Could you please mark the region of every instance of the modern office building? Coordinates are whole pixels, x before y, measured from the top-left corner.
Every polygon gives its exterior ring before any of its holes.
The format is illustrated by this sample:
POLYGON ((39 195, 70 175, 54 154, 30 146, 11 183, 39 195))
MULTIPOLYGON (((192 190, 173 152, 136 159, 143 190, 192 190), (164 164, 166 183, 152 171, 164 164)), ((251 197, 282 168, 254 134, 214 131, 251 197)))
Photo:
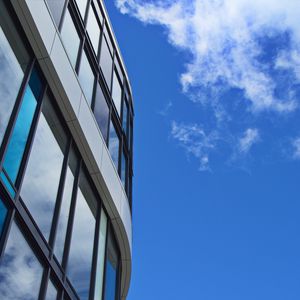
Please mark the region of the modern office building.
POLYGON ((126 299, 131 275, 131 204, 132 200, 133 112, 132 94, 126 70, 102 0, 0 0, 0 234, 0 299, 21 300, 48 299, 117 300, 126 299))

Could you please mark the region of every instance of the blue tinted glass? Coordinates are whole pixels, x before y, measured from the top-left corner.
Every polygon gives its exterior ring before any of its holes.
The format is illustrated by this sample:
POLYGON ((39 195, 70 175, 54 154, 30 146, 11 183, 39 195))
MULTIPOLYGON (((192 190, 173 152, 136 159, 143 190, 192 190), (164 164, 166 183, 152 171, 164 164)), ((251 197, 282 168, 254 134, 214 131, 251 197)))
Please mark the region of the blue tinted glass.
POLYGON ((107 260, 106 269, 105 288, 105 300, 115 300, 116 282, 116 277, 117 273, 115 268, 112 264, 110 260, 107 260))
POLYGON ((1 235, 3 227, 7 212, 7 209, 3 203, 1 199, 0 200, 0 235, 1 235))
POLYGON ((13 199, 15 196, 15 191, 12 185, 6 176, 2 171, 0 175, 0 176, 2 180, 10 194, 13 199))
POLYGON ((37 104, 37 102, 32 91, 29 85, 26 89, 19 113, 9 145, 7 151, 4 163, 4 168, 9 176, 11 181, 15 183, 22 158, 29 133, 34 114, 37 104))
POLYGON ((29 84, 29 85, 34 96, 37 100, 38 100, 41 94, 43 85, 42 84, 41 79, 36 69, 33 69, 33 70, 30 77, 29 84))

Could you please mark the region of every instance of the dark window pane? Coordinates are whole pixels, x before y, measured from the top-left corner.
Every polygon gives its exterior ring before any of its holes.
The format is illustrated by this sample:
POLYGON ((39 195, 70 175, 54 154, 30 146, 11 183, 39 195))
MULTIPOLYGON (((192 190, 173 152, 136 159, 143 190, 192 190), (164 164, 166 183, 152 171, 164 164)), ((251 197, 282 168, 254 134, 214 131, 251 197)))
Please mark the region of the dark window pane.
POLYGON ((107 218, 106 214, 102 208, 101 210, 100 223, 100 227, 98 241, 98 246, 97 263, 96 274, 95 287, 94 300, 101 300, 102 298, 103 282, 104 264, 106 243, 107 225, 107 218))
POLYGON ((29 84, 26 89, 25 92, 17 119, 7 150, 4 163, 4 168, 8 175, 10 180, 15 183, 25 148, 30 129, 37 104, 37 99, 40 95, 42 85, 38 76, 34 70, 30 79, 29 84))
POLYGON ((128 133, 128 105, 126 97, 125 100, 123 104, 123 108, 122 125, 123 129, 127 137, 128 133))
POLYGON ((83 52, 82 55, 80 66, 79 74, 78 75, 80 83, 89 105, 91 105, 92 98, 93 92, 94 78, 95 78, 89 62, 85 52, 83 52))
POLYGON ((77 59, 78 51, 79 49, 80 39, 70 14, 69 10, 67 10, 64 19, 61 32, 61 35, 65 48, 67 52, 72 65, 75 67, 77 59))
POLYGON ((116 73, 116 71, 114 71, 113 81, 112 96, 115 106, 120 117, 121 105, 122 89, 121 84, 116 73))
POLYGON ((14 222, 11 228, 6 247, 0 266, 0 299, 11 300, 37 300, 39 292, 43 269, 41 265, 16 224, 14 222))
POLYGON ((100 65, 105 79, 109 89, 110 89, 111 82, 112 68, 112 57, 108 47, 106 39, 103 37, 102 43, 101 46, 100 65))
POLYGON ((64 155, 63 153, 66 146, 66 142, 67 138, 51 104, 50 99, 46 96, 43 103, 42 111, 37 128, 25 175, 21 191, 21 196, 43 234, 46 239, 48 239, 50 231, 52 218, 54 210, 62 166, 64 155))
POLYGON ((107 248, 106 268, 105 279, 105 293, 104 300, 115 300, 116 298, 116 291, 117 275, 118 261, 118 257, 117 253, 116 246, 113 239, 112 233, 110 232, 108 237, 107 248))
POLYGON ((87 0, 76 0, 77 5, 79 9, 80 13, 82 17, 83 20, 85 16, 85 14, 87 4, 87 0))
POLYGON ((73 230, 67 270, 67 274, 79 297, 82 300, 88 299, 90 283, 90 277, 92 262, 92 257, 94 241, 95 223, 95 217, 97 209, 97 202, 94 196, 88 181, 82 172, 77 196, 75 213, 74 218, 73 230))
POLYGON ((0 238, 2 233, 3 228, 7 213, 7 209, 2 200, 0 198, 0 238))
POLYGON ((105 99, 102 89, 99 84, 100 83, 97 83, 97 87, 96 94, 94 112, 95 118, 105 141, 107 141, 108 128, 109 120, 109 108, 105 99))
POLYGON ((98 51, 99 40, 100 36, 100 28, 93 8, 91 5, 89 12, 87 24, 87 31, 91 41, 96 55, 97 55, 98 51))
POLYGON ((54 20, 57 26, 59 26, 59 24, 61 17, 65 1, 63 0, 46 0, 46 1, 51 12, 54 20))
POLYGON ((119 142, 120 144, 119 138, 114 127, 113 122, 110 122, 110 127, 109 144, 109 150, 113 161, 115 165, 117 170, 118 170, 118 166, 119 150, 119 142))
POLYGON ((72 152, 71 150, 70 157, 65 180, 61 206, 60 211, 57 228, 56 238, 54 248, 54 253, 60 263, 62 262, 64 248, 66 235, 67 227, 69 216, 70 207, 74 181, 75 172, 77 164, 77 158, 73 150, 72 152))
POLYGON ((52 280, 49 280, 46 293, 45 300, 55 300, 57 297, 57 289, 53 283, 52 280))

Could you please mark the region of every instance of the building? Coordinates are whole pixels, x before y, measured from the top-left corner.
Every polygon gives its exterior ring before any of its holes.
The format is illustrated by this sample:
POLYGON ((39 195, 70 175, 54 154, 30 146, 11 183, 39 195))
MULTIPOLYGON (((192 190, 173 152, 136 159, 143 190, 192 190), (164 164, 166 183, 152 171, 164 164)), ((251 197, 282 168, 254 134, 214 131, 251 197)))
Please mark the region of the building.
POLYGON ((0 0, 0 227, 0 299, 27 300, 42 299, 125 300, 128 291, 131 273, 131 238, 132 158, 133 107, 131 89, 125 67, 102 0, 0 0))

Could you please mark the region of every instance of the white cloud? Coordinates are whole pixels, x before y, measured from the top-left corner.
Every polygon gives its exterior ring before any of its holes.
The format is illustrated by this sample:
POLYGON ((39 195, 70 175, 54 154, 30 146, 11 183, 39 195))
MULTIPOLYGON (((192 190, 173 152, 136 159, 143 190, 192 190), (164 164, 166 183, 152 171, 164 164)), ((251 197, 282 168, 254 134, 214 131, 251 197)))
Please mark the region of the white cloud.
POLYGON ((300 137, 296 138, 292 143, 293 149, 294 149, 293 156, 294 159, 300 159, 300 137))
POLYGON ((260 137, 258 129, 255 129, 249 128, 244 132, 243 136, 239 139, 239 145, 238 143, 239 148, 239 152, 244 154, 248 153, 252 146, 260 140, 260 137))
MULTIPOLYGON (((291 64, 291 60, 299 62, 300 36, 300 24, 299 20, 300 0, 283 1, 277 0, 193 0, 155 1, 147 2, 136 0, 115 0, 116 4, 121 12, 135 17, 147 24, 159 24, 166 29, 169 42, 179 49, 188 51, 192 58, 186 62, 186 70, 181 76, 182 91, 192 94, 199 89, 216 90, 220 85, 241 89, 244 93, 246 101, 252 111, 257 112, 265 111, 288 112, 295 110, 297 106, 297 101, 290 92, 284 99, 276 96, 276 81, 268 71, 264 63, 257 58, 264 52, 258 38, 270 37, 286 33, 290 34, 291 40, 274 64, 277 68, 289 68, 299 75, 299 64, 291 64)), ((219 101, 222 95, 216 95, 219 101)))
POLYGON ((188 124, 178 123, 173 121, 171 125, 171 134, 174 139, 178 142, 181 147, 183 147, 188 155, 192 155, 199 160, 199 170, 204 171, 210 170, 209 162, 209 154, 216 146, 218 139, 218 135, 215 131, 208 133, 200 126, 196 124, 188 124))

